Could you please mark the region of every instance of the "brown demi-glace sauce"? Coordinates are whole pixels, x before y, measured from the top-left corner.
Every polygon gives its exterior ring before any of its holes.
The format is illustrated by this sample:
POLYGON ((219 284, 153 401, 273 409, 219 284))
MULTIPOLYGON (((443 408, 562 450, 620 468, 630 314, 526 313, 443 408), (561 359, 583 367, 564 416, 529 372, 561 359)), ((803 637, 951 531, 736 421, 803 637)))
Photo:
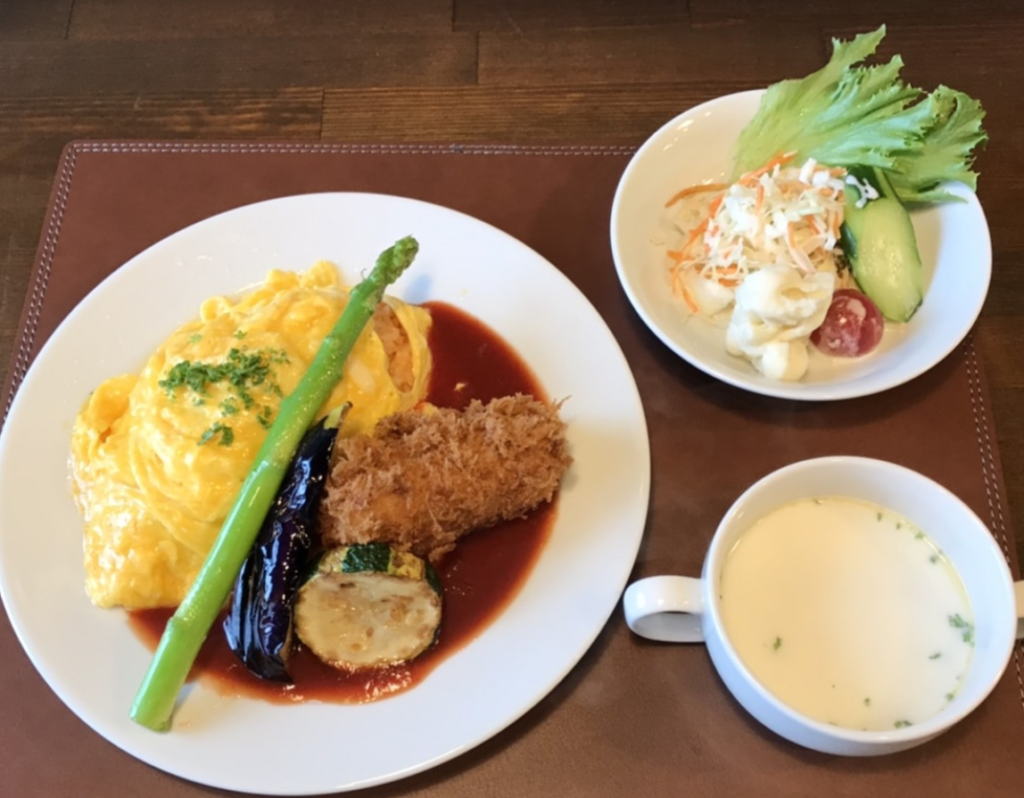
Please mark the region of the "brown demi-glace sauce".
MULTIPOLYGON (((311 699, 348 703, 370 701, 406 690, 422 681, 439 664, 470 641, 492 621, 518 592, 542 549, 554 519, 555 507, 545 504, 525 518, 468 534, 437 568, 444 589, 443 620, 438 640, 432 648, 409 664, 367 672, 347 673, 331 669, 298 644, 288 664, 294 683, 289 685, 263 680, 249 673, 228 647, 218 620, 203 646, 190 676, 214 683, 220 693, 246 695, 283 703, 311 699)), ((426 303, 433 317, 428 341, 434 361, 427 399, 437 406, 461 409, 475 398, 486 402, 495 397, 521 393, 547 399, 532 373, 507 343, 481 322, 446 303, 426 303)), ((173 609, 130 612, 130 624, 141 639, 154 650, 173 609)))

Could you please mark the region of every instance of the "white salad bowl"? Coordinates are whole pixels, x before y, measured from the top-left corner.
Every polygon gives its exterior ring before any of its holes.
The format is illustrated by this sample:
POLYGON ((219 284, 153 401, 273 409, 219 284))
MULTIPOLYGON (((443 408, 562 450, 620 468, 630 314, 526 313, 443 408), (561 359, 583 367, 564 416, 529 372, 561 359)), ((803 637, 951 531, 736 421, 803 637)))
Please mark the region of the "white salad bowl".
MULTIPOLYGON (((826 753, 851 756, 888 754, 920 745, 952 727, 980 705, 999 681, 1009 661, 1024 605, 1024 582, 1014 583, 1003 552, 984 524, 956 495, 920 473, 885 461, 858 457, 836 456, 798 462, 767 475, 741 495, 721 520, 707 552, 700 578, 670 575, 644 578, 628 586, 623 601, 627 624, 639 636, 664 642, 705 643, 714 666, 738 702, 766 727, 794 743, 826 753), (959 576, 973 615, 973 650, 953 696, 937 714, 914 723, 881 730, 858 730, 816 720, 788 705, 765 686, 739 652, 723 614, 723 567, 742 536, 775 509, 803 499, 823 500, 842 496, 876 505, 904 518, 925 534, 959 576)), ((902 584, 899 591, 902 608, 893 607, 892 617, 903 617, 896 609, 934 609, 931 604, 916 604, 902 584)), ((773 590, 790 591, 794 586, 781 576, 773 590)), ((800 605, 829 606, 800 593, 800 605)), ((878 592, 877 571, 872 568, 870 590, 878 592)), ((805 555, 800 551, 779 553, 788 560, 805 555)), ((851 573, 862 585, 863 565, 851 573)), ((827 535, 835 530, 824 527, 813 534, 827 535)), ((823 668, 820 649, 813 659, 823 668)), ((852 611, 869 612, 860 603, 852 611)), ((772 583, 771 574, 762 574, 768 584, 772 583)))
POLYGON ((671 292, 666 251, 673 238, 665 203, 680 189, 700 183, 728 181, 736 139, 757 110, 763 91, 755 90, 724 96, 692 108, 665 124, 640 147, 626 168, 615 193, 611 215, 611 245, 616 269, 625 293, 644 322, 668 347, 695 367, 731 385, 760 394, 798 400, 839 400, 882 392, 917 377, 945 358, 969 332, 980 312, 988 290, 991 272, 991 243, 985 215, 974 193, 960 183, 946 186, 965 201, 931 205, 911 213, 924 271, 926 289, 923 304, 908 324, 887 323, 881 344, 871 354, 858 358, 830 357, 811 347, 809 368, 803 379, 790 383, 764 377, 745 359, 728 354, 725 348, 725 327, 691 314, 671 292))

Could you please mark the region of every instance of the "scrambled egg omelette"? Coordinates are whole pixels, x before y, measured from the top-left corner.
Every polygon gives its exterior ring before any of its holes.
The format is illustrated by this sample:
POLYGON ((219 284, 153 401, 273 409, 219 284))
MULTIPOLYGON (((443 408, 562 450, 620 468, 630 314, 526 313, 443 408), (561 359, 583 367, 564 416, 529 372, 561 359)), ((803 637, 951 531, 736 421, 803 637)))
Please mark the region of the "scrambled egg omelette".
MULTIPOLYGON (((175 606, 184 598, 239 490, 284 396, 295 388, 323 340, 340 316, 348 297, 332 264, 320 262, 303 275, 272 270, 264 283, 238 300, 219 296, 203 302, 199 319, 180 327, 154 352, 140 374, 114 377, 98 387, 80 410, 71 437, 71 466, 75 499, 84 518, 86 589, 95 605, 135 608, 175 606)), ((370 432, 379 418, 414 406, 425 396, 431 363, 426 337, 430 322, 428 311, 387 297, 353 349, 341 380, 320 413, 347 401, 352 403, 342 434, 370 432)))

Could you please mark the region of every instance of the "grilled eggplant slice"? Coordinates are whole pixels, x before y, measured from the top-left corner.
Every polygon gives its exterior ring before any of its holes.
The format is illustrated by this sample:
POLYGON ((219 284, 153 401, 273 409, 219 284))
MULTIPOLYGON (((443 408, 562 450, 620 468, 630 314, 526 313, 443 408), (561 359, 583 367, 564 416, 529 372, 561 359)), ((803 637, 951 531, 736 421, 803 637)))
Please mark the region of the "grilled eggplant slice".
POLYGON ((385 543, 367 543, 331 549, 322 556, 315 571, 299 590, 294 613, 297 634, 303 643, 320 659, 334 668, 350 671, 394 665, 412 660, 429 648, 436 638, 442 617, 441 585, 433 568, 424 560, 410 553, 398 551, 385 543))
POLYGON ((301 441, 273 505, 262 526, 253 549, 243 565, 234 587, 228 612, 223 625, 228 645, 252 673, 264 679, 291 682, 286 666, 292 646, 293 608, 295 597, 308 566, 307 559, 316 534, 318 509, 338 429, 339 417, 333 414, 312 427, 301 441))

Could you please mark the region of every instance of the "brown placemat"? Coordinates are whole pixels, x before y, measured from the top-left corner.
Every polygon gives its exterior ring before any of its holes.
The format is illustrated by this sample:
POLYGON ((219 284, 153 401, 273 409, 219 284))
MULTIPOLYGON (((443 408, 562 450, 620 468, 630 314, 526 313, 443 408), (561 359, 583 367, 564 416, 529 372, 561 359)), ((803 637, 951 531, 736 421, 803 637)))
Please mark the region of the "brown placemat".
MULTIPOLYGON (((772 469, 810 456, 854 454, 884 458, 917 469, 955 491, 987 522, 1018 574, 985 382, 970 338, 936 368, 911 383, 878 396, 837 403, 808 404, 756 397, 714 381, 676 357, 651 334, 631 309, 615 278, 608 242, 608 221, 614 188, 631 152, 628 148, 512 148, 124 142, 71 143, 61 161, 1 406, 5 411, 31 360, 57 324, 94 285, 136 253, 178 229, 218 212, 271 197, 320 191, 368 191, 415 197, 467 212, 523 240, 564 271, 597 307, 625 351, 640 388, 651 436, 653 480, 648 526, 633 578, 660 573, 697 574, 717 521, 741 490, 772 469)), ((1020 645, 995 692, 976 713, 941 738, 912 751, 873 759, 843 759, 805 751, 765 731, 734 702, 714 672, 703 646, 656 645, 631 636, 617 610, 586 657, 550 695, 510 728, 456 760, 414 777, 367 791, 364 795, 520 796, 754 796, 1019 796, 1024 790, 1024 695, 1020 645)), ((47 688, 18 645, 5 614, 0 621, 0 793, 13 796, 181 796, 227 794, 166 775, 128 756, 85 727, 47 688)))

